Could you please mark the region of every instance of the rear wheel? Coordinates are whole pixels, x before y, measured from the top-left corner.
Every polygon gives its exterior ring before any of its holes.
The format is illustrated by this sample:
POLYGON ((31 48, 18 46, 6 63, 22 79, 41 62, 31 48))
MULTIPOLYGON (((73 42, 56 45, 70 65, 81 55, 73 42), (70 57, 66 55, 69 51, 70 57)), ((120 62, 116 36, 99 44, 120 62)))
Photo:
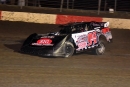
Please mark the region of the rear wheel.
POLYGON ((104 53, 106 48, 105 47, 105 42, 107 41, 101 40, 99 42, 99 46, 98 47, 94 49, 94 54, 99 55, 105 54, 104 53))
POLYGON ((68 57, 72 56, 74 53, 74 47, 72 43, 70 42, 65 42, 65 55, 64 56, 65 58, 68 57))

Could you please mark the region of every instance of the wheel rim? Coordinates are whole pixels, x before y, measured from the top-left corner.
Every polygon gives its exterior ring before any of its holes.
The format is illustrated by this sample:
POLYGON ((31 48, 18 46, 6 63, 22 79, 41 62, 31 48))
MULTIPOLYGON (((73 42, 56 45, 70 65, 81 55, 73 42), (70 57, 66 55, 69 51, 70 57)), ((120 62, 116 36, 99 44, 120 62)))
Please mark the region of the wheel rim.
POLYGON ((105 47, 103 43, 100 43, 100 45, 98 49, 98 52, 102 54, 104 53, 105 49, 105 47))
POLYGON ((67 44, 66 47, 66 53, 65 57, 68 57, 73 54, 73 47, 71 45, 67 44))
POLYGON ((66 48, 66 54, 70 54, 72 49, 73 48, 69 45, 67 45, 66 48))

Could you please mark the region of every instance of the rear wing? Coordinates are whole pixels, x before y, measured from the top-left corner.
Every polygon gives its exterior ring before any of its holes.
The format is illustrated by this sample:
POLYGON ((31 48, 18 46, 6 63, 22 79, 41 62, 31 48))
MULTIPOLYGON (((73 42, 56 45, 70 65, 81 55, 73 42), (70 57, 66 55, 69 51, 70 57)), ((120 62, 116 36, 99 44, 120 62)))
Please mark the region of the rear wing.
POLYGON ((100 27, 104 28, 109 26, 109 22, 91 22, 91 25, 94 27, 100 27))
POLYGON ((109 24, 109 22, 105 22, 104 25, 104 27, 109 27, 110 22, 109 24))

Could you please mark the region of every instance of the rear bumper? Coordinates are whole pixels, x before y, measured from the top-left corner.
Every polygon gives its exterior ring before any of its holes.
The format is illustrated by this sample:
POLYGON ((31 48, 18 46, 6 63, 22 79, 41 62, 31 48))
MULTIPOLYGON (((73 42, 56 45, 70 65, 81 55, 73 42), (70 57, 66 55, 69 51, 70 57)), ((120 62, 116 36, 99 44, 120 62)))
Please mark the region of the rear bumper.
POLYGON ((109 39, 110 43, 114 42, 113 41, 113 39, 109 39))

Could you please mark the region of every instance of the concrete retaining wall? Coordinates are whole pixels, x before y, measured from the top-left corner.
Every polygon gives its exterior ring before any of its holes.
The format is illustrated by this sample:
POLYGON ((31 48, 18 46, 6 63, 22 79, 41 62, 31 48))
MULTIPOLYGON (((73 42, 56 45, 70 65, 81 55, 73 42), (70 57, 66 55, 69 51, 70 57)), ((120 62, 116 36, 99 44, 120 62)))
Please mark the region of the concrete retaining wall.
POLYGON ((6 21, 19 21, 26 22, 41 23, 54 24, 56 19, 56 15, 51 14, 47 14, 33 13, 29 13, 25 12, 27 13, 23 12, 16 12, 2 11, 1 15, 1 17, 2 15, 1 20, 6 21))
POLYGON ((110 27, 113 28, 126 29, 130 29, 130 19, 125 19, 111 18, 103 18, 103 22, 108 21, 110 22, 110 27))
POLYGON ((1 10, 0 12, 0 21, 1 19, 1 10))
POLYGON ((56 24, 64 24, 70 22, 79 22, 86 21, 87 22, 92 21, 96 21, 101 22, 102 20, 102 18, 98 17, 93 17, 85 16, 81 16, 67 15, 57 15, 56 22, 56 24))
POLYGON ((4 11, 0 11, 0 20, 7 21, 14 21, 29 22, 37 23, 56 24, 64 24, 70 22, 78 22, 87 21, 85 22, 92 21, 105 22, 109 21, 110 23, 110 28, 128 29, 130 29, 130 19, 124 19, 110 18, 94 17, 86 16, 82 16, 66 15, 52 14, 38 13, 34 13, 24 12, 20 12, 4 11))

